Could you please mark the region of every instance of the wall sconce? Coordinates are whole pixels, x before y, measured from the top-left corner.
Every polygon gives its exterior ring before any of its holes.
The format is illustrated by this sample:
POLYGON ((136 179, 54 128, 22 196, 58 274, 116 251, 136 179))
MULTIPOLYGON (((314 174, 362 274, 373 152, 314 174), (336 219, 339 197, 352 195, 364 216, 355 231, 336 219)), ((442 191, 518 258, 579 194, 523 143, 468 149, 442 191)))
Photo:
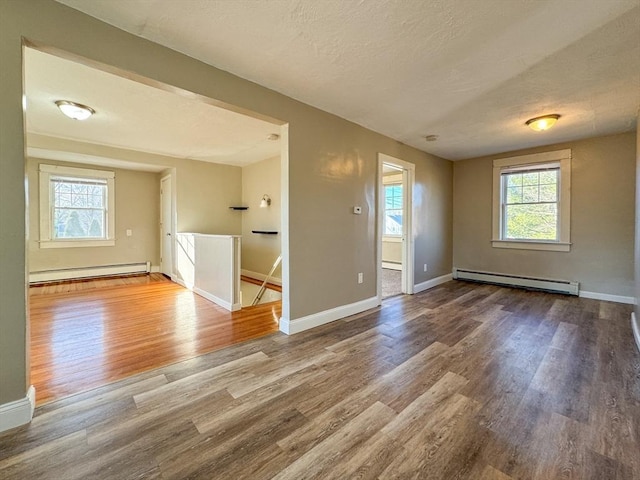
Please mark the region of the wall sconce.
POLYGON ((259 208, 266 208, 271 205, 271 199, 269 195, 265 194, 264 194, 262 198, 259 206, 261 207, 259 208))

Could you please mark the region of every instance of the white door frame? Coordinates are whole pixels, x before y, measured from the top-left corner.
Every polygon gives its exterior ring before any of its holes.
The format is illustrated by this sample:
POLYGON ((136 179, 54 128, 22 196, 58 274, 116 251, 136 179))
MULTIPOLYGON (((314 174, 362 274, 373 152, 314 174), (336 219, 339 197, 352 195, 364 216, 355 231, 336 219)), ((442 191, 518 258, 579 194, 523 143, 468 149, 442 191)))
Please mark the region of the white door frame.
POLYGON ((402 263, 403 267, 402 274, 402 294, 414 294, 414 243, 413 224, 414 220, 413 195, 415 180, 415 165, 410 163, 382 153, 378 153, 378 194, 377 217, 377 292, 378 302, 382 302, 382 248, 384 217, 383 172, 383 164, 388 163, 402 168, 403 174, 403 196, 404 201, 402 263))
POLYGON ((160 265, 160 272, 170 276, 171 279, 175 281, 175 220, 176 204, 175 199, 176 195, 175 188, 175 178, 173 172, 162 176, 160 182, 160 254, 161 258, 160 265), (169 233, 171 237, 168 266, 167 263, 164 248, 164 243, 166 234, 166 230, 163 225, 163 220, 165 215, 163 201, 163 182, 169 181, 170 193, 170 210, 169 214, 170 220, 169 233))

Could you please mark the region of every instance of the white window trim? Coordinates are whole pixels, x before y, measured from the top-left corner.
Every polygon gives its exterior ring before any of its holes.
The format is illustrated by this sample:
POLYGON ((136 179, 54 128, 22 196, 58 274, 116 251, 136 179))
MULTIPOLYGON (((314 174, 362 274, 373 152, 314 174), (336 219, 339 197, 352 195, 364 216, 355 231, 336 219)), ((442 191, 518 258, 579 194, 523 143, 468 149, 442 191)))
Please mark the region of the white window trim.
POLYGON ((565 252, 570 251, 570 211, 571 189, 571 163, 572 153, 570 149, 554 151, 493 160, 493 194, 492 229, 492 247, 499 248, 556 251, 565 252), (540 164, 554 162, 560 162, 559 209, 559 241, 547 241, 502 239, 502 212, 501 203, 502 199, 501 182, 501 174, 504 170, 514 167, 540 164))
POLYGON ((62 166, 41 164, 39 168, 40 240, 40 248, 65 248, 115 246, 115 173, 111 171, 96 170, 62 166), (51 198, 50 177, 63 175, 82 178, 102 178, 107 180, 107 238, 103 240, 85 240, 77 239, 51 240, 51 198))

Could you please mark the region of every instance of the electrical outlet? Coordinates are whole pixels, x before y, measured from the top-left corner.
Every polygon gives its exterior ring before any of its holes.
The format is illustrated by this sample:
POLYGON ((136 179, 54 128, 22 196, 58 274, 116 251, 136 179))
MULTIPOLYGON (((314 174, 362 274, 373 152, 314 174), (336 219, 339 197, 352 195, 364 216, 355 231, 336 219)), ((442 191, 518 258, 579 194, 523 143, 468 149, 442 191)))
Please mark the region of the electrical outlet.
POLYGON ((363 282, 363 273, 358 273, 358 284, 362 284, 363 282))
POLYGON ((427 272, 427 264, 424 264, 424 272, 427 272))
POLYGON ((130 229, 126 229, 126 235, 127 237, 131 237, 132 235, 132 230, 130 229))

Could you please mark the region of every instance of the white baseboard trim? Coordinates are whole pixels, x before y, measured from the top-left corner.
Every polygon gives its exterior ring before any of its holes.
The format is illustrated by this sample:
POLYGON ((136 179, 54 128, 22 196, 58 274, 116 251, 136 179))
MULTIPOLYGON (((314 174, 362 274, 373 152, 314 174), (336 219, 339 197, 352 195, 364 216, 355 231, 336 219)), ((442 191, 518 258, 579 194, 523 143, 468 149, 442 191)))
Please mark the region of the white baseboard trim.
POLYGON ((640 325, 639 321, 636 317, 635 312, 632 312, 631 317, 632 329, 635 340, 637 346, 639 351, 640 351, 640 325))
MULTIPOLYGON (((264 281, 266 279, 267 275, 260 273, 244 269, 241 269, 241 275, 249 277, 260 281, 264 281)), ((282 286, 282 279, 275 277, 270 277, 269 283, 277 285, 282 286)))
POLYGON ((635 304, 635 299, 634 297, 614 295, 595 292, 583 291, 582 289, 579 293, 579 297, 598 300, 607 301, 626 304, 635 304))
POLYGON ((26 396, 19 400, 0 405, 0 433, 28 423, 32 420, 35 406, 35 388, 32 384, 28 390, 26 396))
POLYGON ((242 309, 241 303, 235 303, 233 304, 199 288, 194 286, 192 291, 197 294, 212 302, 217 304, 228 310, 232 311, 236 311, 242 309))
POLYGON ((453 279, 452 274, 446 274, 415 285, 414 286, 414 293, 418 293, 434 287, 452 280, 453 279))
POLYGON ((377 307, 380 303, 377 297, 372 297, 367 299, 350 304, 337 307, 293 320, 289 320, 284 317, 280 319, 279 330, 289 335, 301 332, 343 318, 377 307))
POLYGON ((382 264, 382 268, 395 270, 402 271, 402 264, 398 263, 390 262, 384 262, 383 260, 382 264))
POLYGON ((160 266, 151 266, 150 271, 152 273, 159 273, 160 271, 160 266))
POLYGON ((150 262, 142 262, 138 263, 101 266, 96 266, 73 268, 51 270, 29 273, 29 283, 38 283, 65 280, 123 275, 138 273, 147 273, 152 270, 150 262))

